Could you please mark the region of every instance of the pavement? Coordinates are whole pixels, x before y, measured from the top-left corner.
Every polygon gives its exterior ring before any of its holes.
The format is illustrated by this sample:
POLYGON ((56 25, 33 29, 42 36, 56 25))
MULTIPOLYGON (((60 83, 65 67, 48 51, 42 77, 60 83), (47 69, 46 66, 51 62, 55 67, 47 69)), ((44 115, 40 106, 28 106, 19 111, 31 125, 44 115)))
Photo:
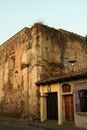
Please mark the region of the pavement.
POLYGON ((72 124, 68 124, 60 125, 57 124, 57 121, 53 120, 48 120, 42 123, 39 121, 33 121, 35 122, 31 121, 20 120, 12 118, 2 117, 0 115, 0 130, 87 130, 85 129, 76 127, 72 124))
POLYGON ((34 126, 32 127, 36 129, 35 130, 37 129, 35 128, 40 128, 36 130, 39 130, 41 128, 43 128, 43 130, 86 130, 86 129, 75 127, 77 126, 73 126, 75 125, 70 123, 71 124, 67 124, 59 125, 58 126, 57 121, 53 120, 48 120, 42 123, 40 122, 30 122, 29 121, 28 126, 34 126))

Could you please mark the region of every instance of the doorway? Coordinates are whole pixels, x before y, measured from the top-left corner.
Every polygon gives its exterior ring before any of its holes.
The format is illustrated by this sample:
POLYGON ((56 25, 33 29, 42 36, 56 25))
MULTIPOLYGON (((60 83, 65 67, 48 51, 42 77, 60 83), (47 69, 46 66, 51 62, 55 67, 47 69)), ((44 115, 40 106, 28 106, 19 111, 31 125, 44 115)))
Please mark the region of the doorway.
POLYGON ((54 93, 48 93, 47 100, 47 119, 59 120, 58 119, 58 105, 57 96, 57 92, 52 92, 54 93))
POLYGON ((74 110, 73 99, 73 95, 65 95, 64 97, 65 111, 65 117, 66 121, 68 121, 73 122, 74 120, 74 110))

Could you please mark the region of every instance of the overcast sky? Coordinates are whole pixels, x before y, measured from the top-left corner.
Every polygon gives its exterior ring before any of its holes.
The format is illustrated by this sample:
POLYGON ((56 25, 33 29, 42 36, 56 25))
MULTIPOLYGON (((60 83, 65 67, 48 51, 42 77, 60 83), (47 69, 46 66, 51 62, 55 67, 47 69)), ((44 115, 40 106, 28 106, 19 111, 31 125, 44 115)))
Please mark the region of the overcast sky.
POLYGON ((15 34, 25 27, 30 27, 36 22, 42 22, 47 25, 56 28, 60 28, 85 36, 87 33, 87 0, 0 0, 0 44, 4 43, 6 41, 15 34))

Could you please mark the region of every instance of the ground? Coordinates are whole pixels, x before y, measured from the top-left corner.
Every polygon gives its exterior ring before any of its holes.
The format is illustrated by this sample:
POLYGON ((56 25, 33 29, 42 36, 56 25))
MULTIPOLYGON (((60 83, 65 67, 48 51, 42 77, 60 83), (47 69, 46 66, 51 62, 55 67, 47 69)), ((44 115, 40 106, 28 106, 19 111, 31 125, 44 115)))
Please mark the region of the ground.
POLYGON ((57 125, 57 121, 54 121, 50 120, 52 121, 47 121, 43 123, 36 121, 38 122, 34 122, 19 120, 11 118, 1 117, 0 115, 0 130, 86 130, 82 128, 78 128, 73 125, 57 125))

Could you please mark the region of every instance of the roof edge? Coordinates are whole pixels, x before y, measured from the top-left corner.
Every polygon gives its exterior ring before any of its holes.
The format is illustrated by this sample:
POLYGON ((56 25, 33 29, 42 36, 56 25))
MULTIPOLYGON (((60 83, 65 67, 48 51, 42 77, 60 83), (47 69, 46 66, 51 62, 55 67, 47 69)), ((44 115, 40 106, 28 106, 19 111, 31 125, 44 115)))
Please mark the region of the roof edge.
POLYGON ((87 72, 77 72, 79 73, 75 73, 69 74, 70 73, 66 74, 56 75, 57 76, 50 77, 47 79, 41 80, 36 82, 37 87, 38 86, 42 85, 51 84, 55 83, 60 82, 73 81, 87 78, 87 72))

